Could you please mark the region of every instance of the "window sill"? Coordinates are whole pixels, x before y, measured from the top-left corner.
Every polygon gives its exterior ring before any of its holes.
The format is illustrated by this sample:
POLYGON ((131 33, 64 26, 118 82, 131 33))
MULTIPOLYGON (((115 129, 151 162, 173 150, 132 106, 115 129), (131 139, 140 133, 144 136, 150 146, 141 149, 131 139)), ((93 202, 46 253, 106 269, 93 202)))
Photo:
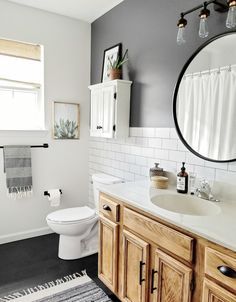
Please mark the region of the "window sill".
POLYGON ((49 131, 48 129, 43 129, 45 130, 0 130, 0 137, 16 137, 14 136, 21 137, 31 137, 29 136, 38 137, 45 137, 47 136, 49 131))

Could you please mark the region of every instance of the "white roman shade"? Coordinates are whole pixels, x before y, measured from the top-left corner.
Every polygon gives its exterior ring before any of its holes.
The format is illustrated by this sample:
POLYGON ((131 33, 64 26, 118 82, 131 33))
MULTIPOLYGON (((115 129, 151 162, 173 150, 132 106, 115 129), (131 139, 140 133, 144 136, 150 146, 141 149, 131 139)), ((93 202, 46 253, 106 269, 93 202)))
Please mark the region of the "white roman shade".
POLYGON ((25 83, 36 86, 40 86, 43 80, 42 77, 43 73, 42 71, 43 65, 41 61, 42 51, 42 47, 39 45, 30 44, 2 39, 0 39, 0 81, 2 80, 12 82, 25 83))
POLYGON ((44 69, 43 46, 4 39, 0 39, 0 130, 39 130, 44 129, 44 69))
POLYGON ((39 45, 31 44, 15 41, 3 39, 0 39, 0 54, 3 55, 7 55, 12 56, 29 59, 40 61, 41 59, 41 46, 39 45))

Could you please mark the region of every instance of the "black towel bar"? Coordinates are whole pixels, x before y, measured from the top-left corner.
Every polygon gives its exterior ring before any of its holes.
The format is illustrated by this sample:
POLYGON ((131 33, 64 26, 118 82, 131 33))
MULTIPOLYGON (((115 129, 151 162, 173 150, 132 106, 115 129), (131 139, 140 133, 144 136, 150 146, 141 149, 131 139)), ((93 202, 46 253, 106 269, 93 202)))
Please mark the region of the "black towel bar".
MULTIPOLYGON (((44 196, 49 196, 50 198, 50 193, 48 191, 44 191, 44 196)), ((59 190, 62 195, 62 190, 60 188, 59 190)))
MULTIPOLYGON (((42 144, 44 145, 35 145, 29 146, 32 148, 47 148, 50 146, 46 143, 42 144)), ((0 146, 0 148, 4 148, 4 146, 0 146)))

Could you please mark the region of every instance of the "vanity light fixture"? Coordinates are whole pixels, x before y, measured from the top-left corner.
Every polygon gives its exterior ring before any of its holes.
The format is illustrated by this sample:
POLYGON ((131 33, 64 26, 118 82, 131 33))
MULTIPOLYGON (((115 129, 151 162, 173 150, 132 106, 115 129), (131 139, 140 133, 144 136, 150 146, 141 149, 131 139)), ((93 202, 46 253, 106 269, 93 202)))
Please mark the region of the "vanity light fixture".
POLYGON ((209 35, 208 24, 207 18, 210 16, 210 11, 211 10, 207 9, 207 2, 204 2, 204 8, 200 11, 199 18, 200 16, 199 31, 199 37, 201 38, 205 38, 209 35))
POLYGON ((204 38, 205 38, 209 35, 208 24, 207 18, 210 16, 210 11, 207 7, 211 4, 215 5, 214 6, 214 10, 218 12, 224 12, 228 11, 228 14, 226 22, 226 26, 229 28, 234 28, 236 25, 236 0, 208 0, 210 1, 206 1, 202 4, 180 14, 180 18, 177 24, 178 28, 177 39, 177 44, 180 45, 184 44, 186 42, 185 35, 187 21, 184 17, 189 14, 197 10, 201 9, 199 15, 200 19, 199 28, 199 37, 204 38))
POLYGON ((226 27, 230 29, 235 27, 236 25, 236 1, 234 0, 229 0, 228 3, 229 8, 226 22, 226 27))
POLYGON ((187 21, 188 20, 184 19, 184 15, 182 14, 181 13, 181 18, 179 20, 177 25, 178 27, 177 40, 177 44, 179 44, 180 45, 185 43, 186 42, 185 37, 185 26, 187 25, 187 21))

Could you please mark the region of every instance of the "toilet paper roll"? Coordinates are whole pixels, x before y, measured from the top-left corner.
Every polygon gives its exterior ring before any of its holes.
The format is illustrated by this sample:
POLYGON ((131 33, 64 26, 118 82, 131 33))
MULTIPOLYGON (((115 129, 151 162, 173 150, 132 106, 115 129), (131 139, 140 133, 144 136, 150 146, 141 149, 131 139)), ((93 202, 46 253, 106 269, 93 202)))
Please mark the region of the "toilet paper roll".
POLYGON ((50 189, 52 190, 48 190, 48 193, 51 195, 49 196, 48 197, 49 202, 50 200, 50 205, 53 207, 58 207, 60 205, 61 195, 61 194, 59 189, 50 189))

